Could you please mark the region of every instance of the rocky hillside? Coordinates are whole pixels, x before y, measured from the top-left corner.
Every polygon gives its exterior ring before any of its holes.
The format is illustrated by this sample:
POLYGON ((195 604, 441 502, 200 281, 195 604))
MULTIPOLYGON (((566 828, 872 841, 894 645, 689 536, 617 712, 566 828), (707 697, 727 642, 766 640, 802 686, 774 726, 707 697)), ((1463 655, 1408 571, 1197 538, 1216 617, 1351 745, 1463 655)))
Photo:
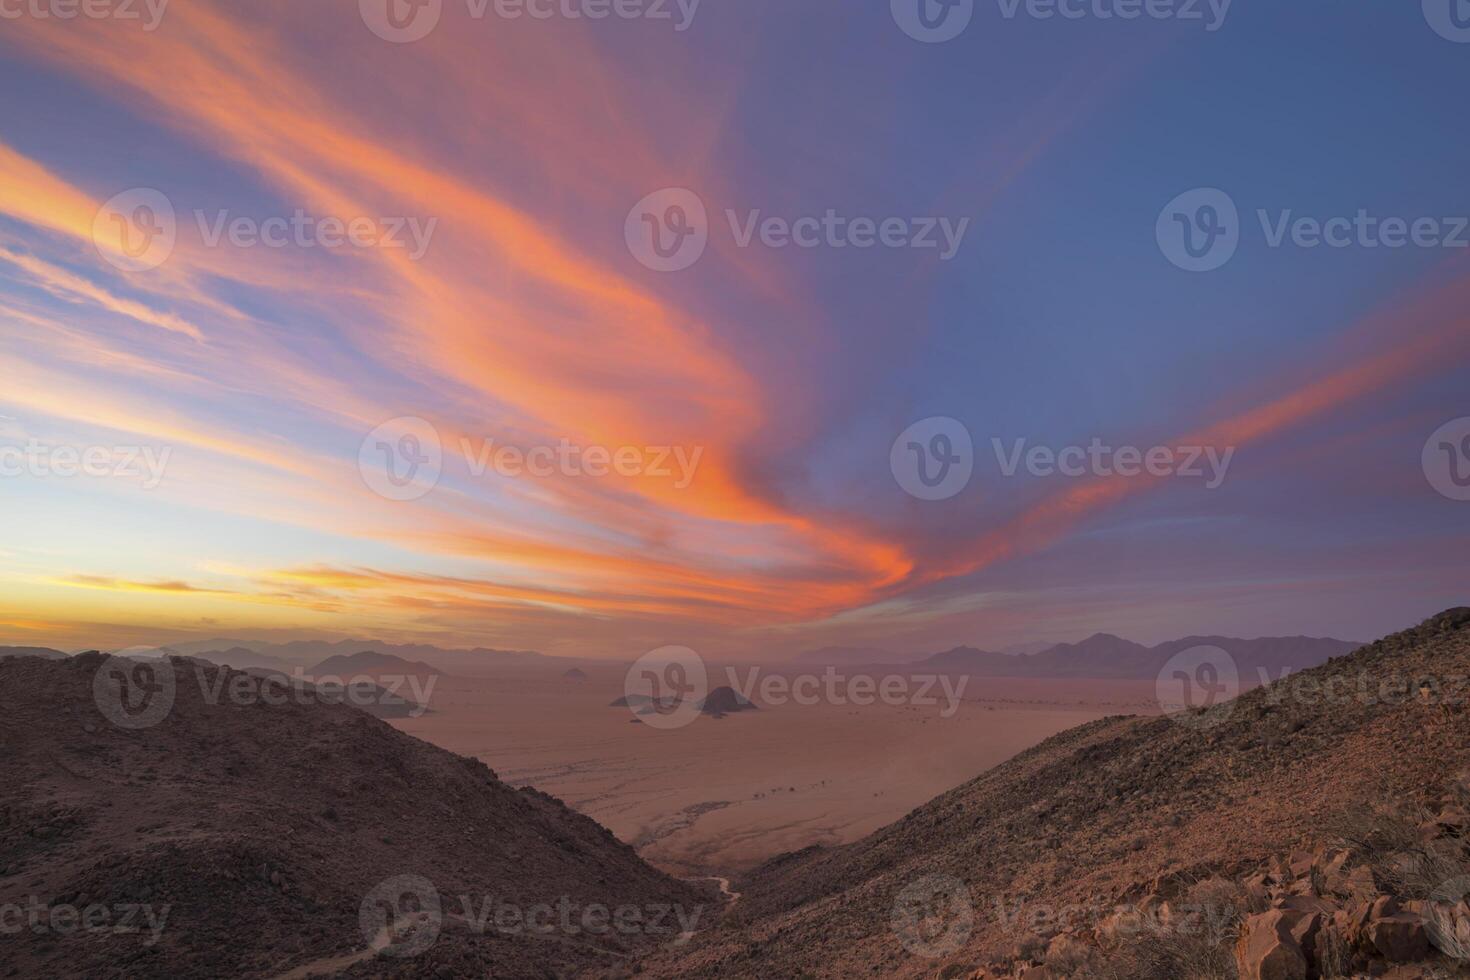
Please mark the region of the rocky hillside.
POLYGON ((600 826, 538 791, 510 788, 482 763, 431 747, 346 704, 323 703, 264 678, 181 659, 146 665, 89 654, 61 661, 10 657, 0 667, 0 977, 299 977, 309 972, 412 977, 537 977, 601 974, 713 917, 719 897, 658 873, 600 826))
MULTIPOLYGON (((656 953, 643 966, 653 976, 738 977, 1160 977, 1453 976, 1461 963, 1443 953, 1470 910, 1460 902, 1429 904, 1470 883, 1464 835, 1467 787, 1455 778, 1470 766, 1470 609, 1458 609, 1214 709, 1171 717, 1105 719, 1058 735, 850 846, 808 849, 776 859, 734 885, 744 895, 721 928, 699 935, 684 949, 656 953)), ((1458 951, 1470 956, 1470 927, 1458 951)))

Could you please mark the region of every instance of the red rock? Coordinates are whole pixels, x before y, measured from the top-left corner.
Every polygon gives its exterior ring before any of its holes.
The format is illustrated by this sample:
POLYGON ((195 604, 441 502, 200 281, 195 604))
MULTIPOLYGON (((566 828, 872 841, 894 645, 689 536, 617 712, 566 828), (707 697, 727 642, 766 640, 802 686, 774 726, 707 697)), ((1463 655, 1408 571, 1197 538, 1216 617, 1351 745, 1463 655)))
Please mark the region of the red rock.
POLYGON ((1388 960, 1400 963, 1411 962, 1426 958, 1430 951, 1430 943, 1422 920, 1410 914, 1397 914, 1375 919, 1368 925, 1367 936, 1375 948, 1388 960))
POLYGON ((1307 913, 1320 913, 1329 918, 1337 907, 1330 901, 1314 896, 1289 896, 1281 900, 1281 908, 1307 913))
POLYGON ((1242 980, 1306 980, 1307 972, 1306 957, 1293 937, 1292 930, 1304 917, 1301 913, 1289 910, 1274 910, 1248 918, 1234 952, 1242 980))

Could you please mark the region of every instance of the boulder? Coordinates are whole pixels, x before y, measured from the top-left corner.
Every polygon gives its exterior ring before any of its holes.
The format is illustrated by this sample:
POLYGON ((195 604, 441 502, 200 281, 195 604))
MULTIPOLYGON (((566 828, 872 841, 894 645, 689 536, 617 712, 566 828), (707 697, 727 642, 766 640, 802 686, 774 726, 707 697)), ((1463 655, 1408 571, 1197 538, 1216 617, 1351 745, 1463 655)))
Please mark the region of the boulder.
POLYGON ((1367 927, 1367 937, 1378 952, 1391 962, 1408 963, 1427 958, 1430 952, 1429 938, 1422 919, 1414 915, 1405 913, 1390 915, 1372 920, 1367 927))
POLYGON ((1300 912, 1278 909, 1250 917, 1244 924, 1235 952, 1238 969, 1242 980, 1307 980, 1307 963, 1305 955, 1292 934, 1292 930, 1305 916, 1300 912))

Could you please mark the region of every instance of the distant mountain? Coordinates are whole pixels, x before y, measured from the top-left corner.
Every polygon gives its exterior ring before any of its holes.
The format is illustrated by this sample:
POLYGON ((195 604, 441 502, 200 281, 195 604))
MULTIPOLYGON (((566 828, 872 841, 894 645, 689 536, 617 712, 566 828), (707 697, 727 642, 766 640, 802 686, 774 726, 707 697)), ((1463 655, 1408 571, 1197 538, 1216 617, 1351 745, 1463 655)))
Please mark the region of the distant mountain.
POLYGON ((726 714, 752 710, 757 710, 757 706, 728 686, 722 686, 712 691, 700 704, 700 710, 704 714, 720 717, 726 714))
POLYGON ((221 651, 247 650, 285 665, 308 666, 334 656, 355 654, 360 651, 372 650, 410 660, 422 661, 451 674, 472 674, 479 670, 508 665, 533 664, 555 659, 533 651, 513 651, 488 648, 443 648, 426 644, 392 644, 369 639, 352 639, 335 641, 303 640, 280 643, 235 639, 217 639, 171 643, 166 647, 145 648, 150 651, 141 655, 162 656, 166 655, 205 656, 221 651))
POLYGON ((39 647, 0 646, 0 659, 12 657, 37 657, 49 660, 67 659, 68 654, 54 649, 39 647))
POLYGON ((376 676, 390 673, 399 675, 426 676, 442 675, 443 671, 424 662, 408 660, 399 656, 372 651, 362 651, 351 655, 337 655, 329 657, 308 670, 308 675, 316 677, 325 676, 348 678, 355 676, 376 676))
POLYGON ((226 665, 239 670, 249 670, 255 668, 263 668, 282 671, 288 671, 299 666, 284 659, 239 646, 227 649, 202 651, 191 655, 196 658, 218 665, 226 665))
POLYGON ((1214 636, 1192 636, 1148 647, 1111 634, 1099 633, 1077 643, 1058 644, 1040 652, 1015 656, 960 646, 920 661, 920 665, 933 669, 976 676, 1028 678, 1153 679, 1174 655, 1196 646, 1216 646, 1226 651, 1235 662, 1243 684, 1259 683, 1279 677, 1283 671, 1301 671, 1318 665, 1333 657, 1351 653, 1362 644, 1339 640, 1298 636, 1249 639, 1214 636))
POLYGON ((587 674, 579 668, 572 668, 563 673, 563 678, 568 680, 579 681, 587 679, 587 674))
POLYGON ((1038 653, 1051 648, 1056 643, 1045 641, 1034 641, 1005 646, 1000 648, 998 652, 1009 655, 1028 655, 1038 653))

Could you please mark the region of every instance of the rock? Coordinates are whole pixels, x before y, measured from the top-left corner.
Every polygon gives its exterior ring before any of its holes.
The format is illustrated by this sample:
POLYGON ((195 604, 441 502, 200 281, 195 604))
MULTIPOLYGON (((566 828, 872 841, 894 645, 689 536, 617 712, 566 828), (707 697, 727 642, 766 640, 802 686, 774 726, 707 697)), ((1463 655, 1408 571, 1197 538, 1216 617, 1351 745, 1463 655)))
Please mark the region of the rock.
POLYGON ((1402 908, 1397 898, 1390 896, 1381 896, 1372 903, 1370 914, 1370 919, 1378 919, 1400 914, 1402 908))
POLYGON ((1367 936, 1372 945, 1388 960, 1399 963, 1412 962, 1426 958, 1430 951, 1430 943, 1422 920, 1412 914, 1397 914, 1375 919, 1368 925, 1367 936))
POLYGON ((1277 902, 1277 907, 1307 914, 1320 913, 1329 918, 1337 908, 1331 901, 1315 896, 1294 896, 1281 897, 1277 902))
POLYGON ((1245 923, 1235 950, 1236 961, 1242 980, 1307 980, 1307 959, 1292 934, 1292 930, 1305 916, 1300 912, 1278 909, 1250 917, 1245 923))

